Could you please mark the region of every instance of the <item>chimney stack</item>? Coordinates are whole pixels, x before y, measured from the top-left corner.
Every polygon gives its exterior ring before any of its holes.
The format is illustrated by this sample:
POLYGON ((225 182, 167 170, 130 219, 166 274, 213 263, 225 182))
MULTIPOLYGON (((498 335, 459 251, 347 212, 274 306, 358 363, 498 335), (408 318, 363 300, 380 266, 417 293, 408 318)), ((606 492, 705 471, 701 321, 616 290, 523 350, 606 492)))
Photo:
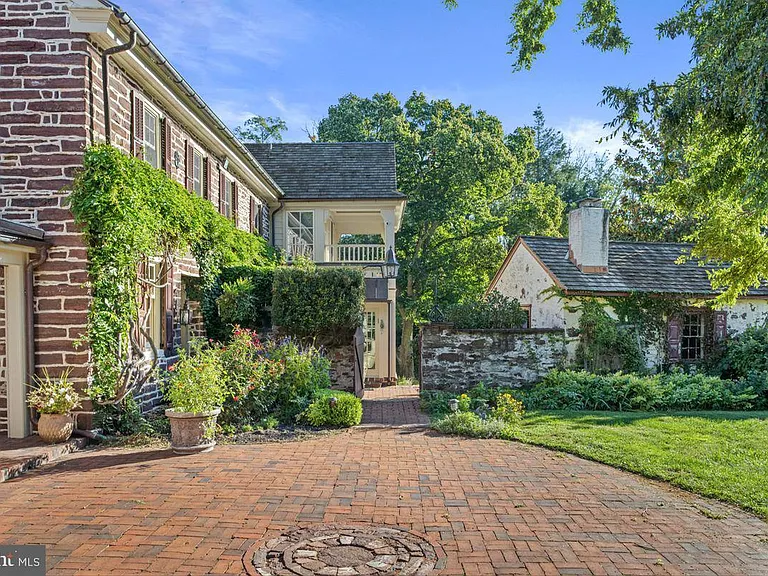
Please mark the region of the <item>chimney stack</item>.
POLYGON ((569 259, 584 273, 591 273, 595 274, 608 272, 609 232, 609 213, 603 206, 601 198, 586 198, 578 201, 578 207, 569 213, 569 259))

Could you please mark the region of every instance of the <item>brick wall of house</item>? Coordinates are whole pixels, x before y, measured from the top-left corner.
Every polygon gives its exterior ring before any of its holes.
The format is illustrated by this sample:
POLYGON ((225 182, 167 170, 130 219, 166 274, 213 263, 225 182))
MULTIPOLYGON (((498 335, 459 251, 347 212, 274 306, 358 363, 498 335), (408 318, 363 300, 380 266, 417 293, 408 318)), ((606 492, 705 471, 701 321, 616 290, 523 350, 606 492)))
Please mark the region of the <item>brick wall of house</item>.
MULTIPOLYGON (((42 1, 0 2, 0 197, 1 217, 42 228, 52 245, 47 260, 35 273, 36 370, 47 367, 54 375, 70 367, 72 378, 82 386, 87 380, 88 348, 75 349, 73 342, 85 333, 89 298, 86 282, 87 252, 65 201, 75 171, 82 165, 83 151, 87 145, 105 140, 101 78, 101 52, 86 35, 69 33, 69 15, 64 0, 42 1)), ((153 101, 141 86, 116 65, 113 58, 110 70, 110 90, 112 143, 125 151, 130 151, 132 95, 153 101)), ((188 142, 194 142, 210 160, 211 171, 209 197, 214 206, 219 206, 219 161, 194 138, 194 130, 170 115, 172 155, 177 151, 182 161, 170 171, 172 177, 186 185, 185 149, 188 142)), ((228 174, 237 184, 239 210, 237 220, 240 229, 250 230, 251 194, 238 174, 228 174)), ((182 274, 197 275, 196 265, 190 257, 180 262, 173 276, 174 314, 179 310, 182 274)), ((174 330, 176 343, 180 342, 180 327, 176 323, 174 330)), ((155 400, 158 394, 154 390, 150 395, 155 400)), ((163 115, 167 112, 155 103, 163 115)))
POLYGON ((34 282, 37 367, 47 366, 54 374, 69 366, 73 378, 84 384, 87 373, 87 351, 75 349, 72 342, 85 331, 88 292, 84 286, 86 253, 70 212, 63 203, 67 193, 63 188, 70 183, 74 172, 82 163, 82 151, 86 141, 86 84, 88 49, 85 39, 74 37, 68 30, 68 14, 62 2, 21 1, 0 3, 0 159, 0 212, 4 218, 36 226, 44 230, 51 244, 48 261, 37 269, 34 282))
POLYGON ((0 437, 6 433, 8 429, 7 408, 7 368, 6 345, 5 284, 5 267, 0 265, 0 437))

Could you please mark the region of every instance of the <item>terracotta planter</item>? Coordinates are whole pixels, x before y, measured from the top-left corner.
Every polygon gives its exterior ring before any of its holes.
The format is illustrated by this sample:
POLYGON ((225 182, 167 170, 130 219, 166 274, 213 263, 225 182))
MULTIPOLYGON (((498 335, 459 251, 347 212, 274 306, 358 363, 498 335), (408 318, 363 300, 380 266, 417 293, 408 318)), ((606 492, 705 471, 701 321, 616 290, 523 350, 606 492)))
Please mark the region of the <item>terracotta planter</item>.
POLYGON ((38 423, 38 434, 41 439, 48 443, 59 443, 64 442, 70 438, 74 428, 74 422, 71 414, 41 414, 38 423))
POLYGON ((172 451, 177 454, 190 454, 207 452, 213 449, 216 444, 215 435, 216 418, 221 411, 220 409, 199 413, 183 412, 177 412, 173 409, 168 409, 164 412, 170 421, 172 451))

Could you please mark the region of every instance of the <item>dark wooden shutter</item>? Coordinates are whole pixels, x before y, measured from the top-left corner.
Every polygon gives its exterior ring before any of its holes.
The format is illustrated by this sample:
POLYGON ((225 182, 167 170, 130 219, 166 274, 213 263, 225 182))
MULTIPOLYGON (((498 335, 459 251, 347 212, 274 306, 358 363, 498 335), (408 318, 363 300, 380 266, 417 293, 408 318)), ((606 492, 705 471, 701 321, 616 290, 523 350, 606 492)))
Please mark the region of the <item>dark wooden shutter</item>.
POLYGON ((185 142, 185 186, 189 191, 193 191, 194 187, 194 149, 187 139, 185 142))
POLYGON ((231 201, 232 205, 232 218, 234 223, 237 228, 238 225, 238 212, 239 208, 238 191, 238 185, 237 181, 232 180, 232 197, 231 201))
POLYGON ((680 319, 675 317, 669 319, 667 337, 667 357, 670 362, 678 362, 680 359, 680 345, 681 341, 682 327, 680 319))
POLYGON ((251 196, 250 201, 248 217, 249 223, 249 231, 252 233, 257 232, 258 228, 256 220, 257 220, 257 207, 255 198, 251 196))
POLYGON ((144 158, 143 148, 144 136, 144 105, 142 100, 134 95, 133 133, 134 131, 133 148, 133 155, 142 159, 144 158))
POLYGON ((261 234, 269 243, 270 239, 270 226, 271 226, 269 210, 268 206, 265 204, 261 204, 260 230, 261 234))
POLYGON ((714 316, 714 324, 713 331, 714 341, 719 342, 725 340, 727 336, 727 312, 723 311, 715 311, 714 316))
POLYGON ((225 195, 226 177, 224 173, 220 168, 219 179, 219 211, 222 216, 225 212, 225 206, 224 197, 225 195))
POLYGON ((210 199, 211 181, 211 172, 210 159, 206 157, 203 161, 203 197, 206 199, 210 199))
POLYGON ((170 178, 172 175, 172 146, 171 123, 169 119, 166 116, 162 121, 162 135, 161 133, 163 156, 163 163, 166 173, 170 178))

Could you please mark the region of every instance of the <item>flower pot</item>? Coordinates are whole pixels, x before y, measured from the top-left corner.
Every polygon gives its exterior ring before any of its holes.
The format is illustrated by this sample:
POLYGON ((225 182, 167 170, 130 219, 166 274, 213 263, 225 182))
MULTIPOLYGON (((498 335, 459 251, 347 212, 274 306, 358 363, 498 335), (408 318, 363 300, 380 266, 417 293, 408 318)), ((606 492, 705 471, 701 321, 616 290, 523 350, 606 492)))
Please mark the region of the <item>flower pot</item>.
POLYGON ((64 442, 70 438, 74 428, 74 422, 71 414, 49 414, 45 413, 40 415, 38 423, 38 434, 41 439, 48 443, 59 443, 64 442))
POLYGON ((164 412, 170 421, 172 450, 176 454, 190 454, 207 452, 213 449, 216 444, 215 437, 216 418, 221 411, 220 409, 197 413, 187 412, 178 412, 173 409, 168 409, 164 412))

